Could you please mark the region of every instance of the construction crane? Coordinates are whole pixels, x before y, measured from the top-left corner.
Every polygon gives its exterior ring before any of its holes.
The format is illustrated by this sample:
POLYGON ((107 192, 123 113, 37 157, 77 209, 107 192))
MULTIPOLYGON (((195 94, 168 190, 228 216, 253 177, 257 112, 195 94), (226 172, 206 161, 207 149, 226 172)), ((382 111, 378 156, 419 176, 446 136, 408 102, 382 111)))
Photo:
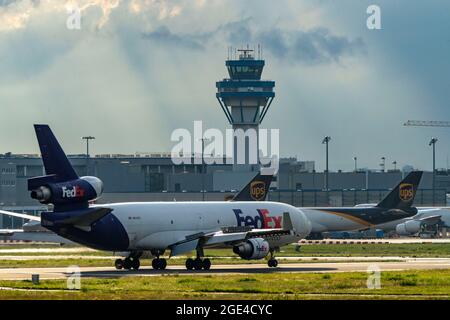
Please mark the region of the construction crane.
MULTIPOLYGON (((450 121, 433 121, 413 120, 409 120, 403 124, 405 125, 403 126, 408 126, 429 127, 450 127, 450 121)), ((432 184, 433 194, 433 205, 435 204, 435 200, 436 178, 435 157, 435 145, 438 140, 436 139, 438 138, 432 138, 429 144, 431 146, 433 146, 433 180, 432 184)))
POLYGON ((450 127, 450 121, 429 121, 413 120, 409 120, 403 124, 405 125, 403 126, 412 126, 431 127, 450 127))

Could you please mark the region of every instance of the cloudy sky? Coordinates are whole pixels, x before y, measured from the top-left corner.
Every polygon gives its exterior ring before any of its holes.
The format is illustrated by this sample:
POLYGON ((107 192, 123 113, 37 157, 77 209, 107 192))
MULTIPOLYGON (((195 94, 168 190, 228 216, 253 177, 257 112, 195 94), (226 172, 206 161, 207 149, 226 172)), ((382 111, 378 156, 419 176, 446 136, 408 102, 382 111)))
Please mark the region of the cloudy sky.
POLYGON ((378 168, 381 156, 387 157, 387 169, 395 159, 401 165, 410 164, 423 169, 431 168, 431 151, 427 141, 437 135, 437 167, 446 167, 450 151, 450 128, 419 128, 401 126, 407 119, 450 120, 450 2, 445 0, 370 0, 284 0, 274 1, 246 0, 81 0, 75 1, 49 0, 0 0, 0 153, 38 153, 32 123, 50 123, 68 153, 83 153, 84 145, 80 137, 87 134, 96 136, 93 153, 124 153, 170 151, 174 144, 169 137, 175 128, 193 129, 193 120, 204 120, 204 127, 227 128, 225 118, 215 98, 215 82, 227 76, 224 64, 228 47, 262 43, 266 63, 263 78, 276 80, 276 98, 263 124, 265 128, 280 128, 280 149, 283 156, 296 156, 305 160, 315 160, 320 171, 324 166, 324 147, 320 142, 325 135, 330 135, 330 169, 353 169, 353 157, 357 156, 360 167, 378 168), (382 30, 367 30, 367 7, 372 4, 381 6, 382 30), (68 7, 81 9, 81 30, 67 29, 68 7))

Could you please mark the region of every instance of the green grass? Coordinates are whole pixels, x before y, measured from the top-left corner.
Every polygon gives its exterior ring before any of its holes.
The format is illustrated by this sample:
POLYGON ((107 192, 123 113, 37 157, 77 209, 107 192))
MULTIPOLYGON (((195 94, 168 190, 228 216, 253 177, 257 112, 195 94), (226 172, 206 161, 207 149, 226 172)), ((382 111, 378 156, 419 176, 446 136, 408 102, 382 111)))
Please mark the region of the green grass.
POLYGON ((349 256, 353 257, 364 256, 390 256, 413 257, 450 257, 450 243, 415 243, 411 244, 330 244, 306 245, 300 247, 300 251, 297 252, 294 245, 283 247, 282 250, 283 252, 278 255, 289 255, 326 257, 327 256, 349 256))
POLYGON ((366 284, 367 280, 367 273, 303 274, 281 274, 277 273, 269 274, 237 275, 166 275, 158 277, 128 277, 109 279, 101 279, 83 278, 81 283, 82 287, 79 291, 66 290, 66 280, 42 280, 39 285, 34 285, 29 281, 0 281, 0 287, 14 288, 16 290, 0 290, 0 299, 156 299, 310 299, 450 299, 450 270, 428 270, 424 271, 413 271, 381 272, 381 289, 368 289, 366 284))

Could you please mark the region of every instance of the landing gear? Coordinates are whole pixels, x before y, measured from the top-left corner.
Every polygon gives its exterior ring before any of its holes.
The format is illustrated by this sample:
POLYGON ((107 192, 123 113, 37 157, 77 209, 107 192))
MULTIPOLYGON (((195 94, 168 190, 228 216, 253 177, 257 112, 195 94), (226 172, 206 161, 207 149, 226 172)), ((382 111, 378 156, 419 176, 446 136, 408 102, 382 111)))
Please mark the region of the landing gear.
POLYGON ((123 269, 123 260, 121 259, 116 259, 115 262, 115 267, 118 271, 119 270, 123 269))
POLYGON ((153 269, 158 270, 162 270, 166 269, 167 263, 166 259, 162 258, 156 258, 152 260, 152 265, 153 269))
POLYGON ((278 266, 278 261, 276 259, 272 258, 268 260, 268 265, 269 267, 273 267, 274 268, 278 266))
POLYGON ((116 259, 115 262, 115 268, 118 270, 124 269, 128 270, 135 269, 133 270, 138 270, 140 267, 140 262, 139 258, 133 258, 127 257, 129 258, 121 259, 116 259))
POLYGON ((211 266, 211 262, 210 259, 206 258, 207 259, 196 258, 195 260, 191 258, 188 258, 186 261, 186 268, 187 270, 191 270, 195 269, 196 270, 200 270, 204 269, 205 270, 209 270, 211 266))
POLYGON ((150 251, 153 256, 156 256, 156 258, 152 260, 152 266, 154 270, 165 270, 167 266, 167 262, 166 259, 162 258, 159 256, 164 254, 164 250, 159 250, 155 249, 150 251))
POLYGON ((186 261, 185 265, 187 270, 191 270, 194 269, 194 260, 192 258, 188 258, 186 261))
POLYGON ((129 256, 127 258, 123 259, 116 259, 114 264, 116 269, 119 270, 123 269, 130 270, 132 269, 137 270, 140 268, 140 262, 139 258, 141 257, 142 253, 143 252, 131 252, 129 256))
POLYGON ((138 270, 140 267, 140 260, 138 259, 133 259, 132 262, 132 267, 134 270, 138 270))
POLYGON ((275 259, 274 254, 274 250, 270 250, 270 259, 268 261, 268 266, 274 268, 278 266, 278 261, 275 259))
POLYGON ((198 247, 197 252, 197 256, 195 260, 191 258, 188 258, 185 265, 187 270, 191 270, 195 269, 196 270, 200 270, 204 269, 205 270, 209 270, 211 266, 211 262, 209 258, 201 259, 203 258, 200 258, 204 256, 203 249, 198 247))
POLYGON ((209 270, 211 266, 211 262, 210 259, 207 258, 203 260, 203 269, 205 270, 209 270))

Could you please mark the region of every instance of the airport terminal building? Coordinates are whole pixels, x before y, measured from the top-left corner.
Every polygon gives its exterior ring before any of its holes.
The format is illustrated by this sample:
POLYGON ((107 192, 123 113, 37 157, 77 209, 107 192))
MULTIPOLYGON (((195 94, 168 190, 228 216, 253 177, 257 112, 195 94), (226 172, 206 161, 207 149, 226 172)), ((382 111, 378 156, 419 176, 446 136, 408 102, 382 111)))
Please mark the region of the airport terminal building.
MULTIPOLYGON (((238 191, 255 175, 254 171, 245 172, 233 171, 233 164, 201 165, 203 164, 177 165, 173 164, 170 154, 122 155, 107 154, 88 158, 84 155, 71 155, 69 158, 79 176, 92 175, 99 177, 104 183, 104 193, 97 203, 133 201, 203 201, 222 200, 238 191)), ((314 161, 301 161, 295 158, 281 158, 279 172, 272 184, 269 200, 285 202, 297 206, 352 206, 357 204, 378 202, 390 188, 394 187, 406 173, 397 170, 388 172, 372 171, 348 172, 329 172, 329 191, 324 190, 324 173, 315 171, 314 161)), ((27 179, 44 174, 42 159, 37 155, 24 155, 2 154, 0 158, 0 209, 31 212, 46 209, 30 197, 27 187, 27 179)), ((450 174, 444 171, 436 174, 435 205, 446 205, 446 194, 450 192, 450 174)), ((425 172, 421 182, 415 204, 423 206, 432 205, 432 172, 425 172)), ((0 228, 17 227, 21 220, 2 217, 0 228)))

